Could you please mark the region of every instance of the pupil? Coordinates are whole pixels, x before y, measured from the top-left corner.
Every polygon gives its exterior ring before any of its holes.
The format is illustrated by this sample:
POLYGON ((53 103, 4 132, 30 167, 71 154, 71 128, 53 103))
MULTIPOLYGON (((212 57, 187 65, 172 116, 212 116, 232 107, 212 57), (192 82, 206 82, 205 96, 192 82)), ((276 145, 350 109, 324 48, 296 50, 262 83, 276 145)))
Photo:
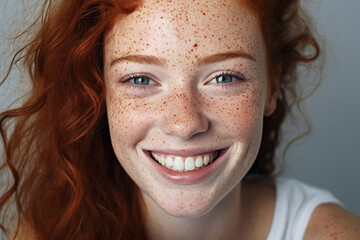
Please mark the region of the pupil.
POLYGON ((216 82, 219 83, 228 83, 232 82, 232 76, 230 75, 224 75, 216 77, 216 82))
POLYGON ((136 77, 134 78, 134 82, 135 84, 144 85, 148 85, 149 83, 149 78, 145 77, 136 77))

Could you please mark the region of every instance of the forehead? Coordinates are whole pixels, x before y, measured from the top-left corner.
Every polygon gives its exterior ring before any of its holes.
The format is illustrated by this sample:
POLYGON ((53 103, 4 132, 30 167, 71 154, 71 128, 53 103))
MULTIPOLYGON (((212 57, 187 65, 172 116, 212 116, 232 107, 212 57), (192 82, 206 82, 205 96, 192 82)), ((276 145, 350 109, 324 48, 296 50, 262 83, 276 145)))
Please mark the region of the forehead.
POLYGON ((141 6, 136 11, 129 15, 120 17, 114 27, 106 37, 105 46, 105 50, 111 50, 116 49, 115 54, 129 54, 133 53, 140 54, 153 54, 154 50, 159 55, 175 54, 178 49, 182 50, 176 54, 194 58, 205 52, 208 54, 231 51, 245 51, 256 58, 261 55, 262 47, 262 43, 261 36, 256 18, 245 8, 235 0, 150 0, 145 0, 141 6))

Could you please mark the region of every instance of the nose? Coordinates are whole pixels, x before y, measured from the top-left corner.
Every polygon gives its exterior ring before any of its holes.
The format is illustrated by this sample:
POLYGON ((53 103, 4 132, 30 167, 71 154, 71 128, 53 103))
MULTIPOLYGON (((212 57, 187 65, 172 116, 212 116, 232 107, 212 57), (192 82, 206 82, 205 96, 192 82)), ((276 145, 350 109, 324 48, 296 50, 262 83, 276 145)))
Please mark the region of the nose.
POLYGON ((195 135, 206 132, 210 126, 209 121, 203 113, 201 104, 197 101, 195 96, 190 92, 188 93, 178 93, 174 94, 168 98, 168 102, 162 124, 162 131, 166 134, 170 135, 175 136, 183 140, 187 140, 195 135))

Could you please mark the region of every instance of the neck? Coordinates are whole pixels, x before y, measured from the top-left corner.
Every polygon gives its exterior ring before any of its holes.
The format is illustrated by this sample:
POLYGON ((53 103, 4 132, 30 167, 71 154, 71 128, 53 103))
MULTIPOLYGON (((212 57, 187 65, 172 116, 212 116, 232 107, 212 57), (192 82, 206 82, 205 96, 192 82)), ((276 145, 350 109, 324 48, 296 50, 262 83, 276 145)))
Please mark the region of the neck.
POLYGON ((234 239, 234 237, 239 238, 241 230, 239 226, 242 226, 241 221, 245 215, 242 210, 241 183, 240 183, 208 213, 202 216, 193 218, 181 218, 172 216, 166 213, 151 199, 145 194, 143 194, 147 210, 146 226, 148 235, 150 239, 171 239, 175 240, 188 239, 234 239))

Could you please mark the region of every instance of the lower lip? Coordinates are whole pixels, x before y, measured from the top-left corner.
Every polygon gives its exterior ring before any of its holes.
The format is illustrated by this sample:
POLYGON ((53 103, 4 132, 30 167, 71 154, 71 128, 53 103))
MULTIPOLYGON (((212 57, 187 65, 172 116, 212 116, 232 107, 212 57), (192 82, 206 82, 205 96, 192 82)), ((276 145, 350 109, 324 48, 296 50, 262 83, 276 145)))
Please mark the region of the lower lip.
POLYGON ((199 170, 185 172, 181 172, 173 171, 161 165, 157 162, 151 157, 151 153, 148 151, 144 151, 147 156, 158 173, 166 179, 171 182, 175 184, 183 185, 187 185, 196 184, 202 182, 215 175, 220 168, 225 159, 228 148, 220 150, 220 156, 214 161, 210 164, 204 167, 199 170))

